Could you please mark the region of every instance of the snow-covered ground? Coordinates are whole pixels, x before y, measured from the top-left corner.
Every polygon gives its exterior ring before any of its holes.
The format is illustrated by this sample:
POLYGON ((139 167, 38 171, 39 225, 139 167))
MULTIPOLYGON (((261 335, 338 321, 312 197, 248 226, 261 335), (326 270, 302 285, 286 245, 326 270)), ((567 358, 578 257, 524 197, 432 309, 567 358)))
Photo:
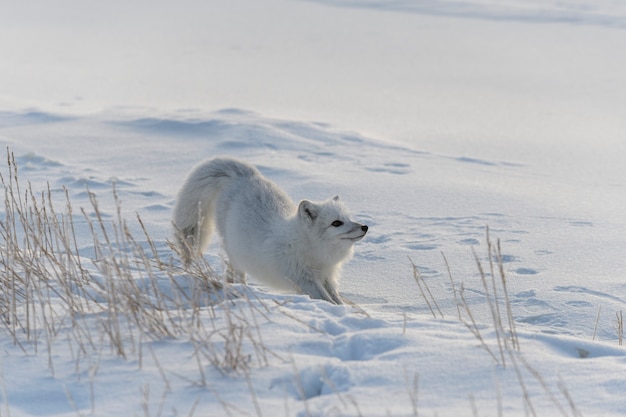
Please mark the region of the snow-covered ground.
MULTIPOLYGON (((176 192, 187 171, 201 159, 228 154, 254 163, 295 199, 325 199, 339 193, 357 220, 371 226, 366 239, 356 245, 355 257, 344 267, 341 293, 362 308, 335 306, 294 295, 275 294, 256 284, 235 302, 201 306, 199 331, 158 338, 129 331, 125 359, 103 342, 84 349, 70 320, 61 316, 53 339, 42 322, 40 342, 18 346, 8 331, 1 334, 0 412, 9 415, 468 415, 577 415, 626 415, 626 351, 619 344, 618 313, 626 309, 626 70, 626 7, 616 2, 365 1, 237 0, 90 4, 73 0, 53 2, 5 2, 0 7, 0 139, 15 155, 21 181, 42 192, 48 182, 60 213, 66 186, 75 211, 92 210, 86 187, 96 195, 104 217, 115 219, 116 207, 111 190, 113 181, 133 234, 143 236, 134 215, 141 216, 162 257, 169 258, 170 218, 176 192), (498 355, 498 338, 472 250, 486 263, 486 225, 493 241, 500 238, 510 300, 521 351, 507 350, 504 362, 498 355), (219 344, 234 315, 246 333, 243 358, 248 357, 244 371, 224 373, 198 352, 219 344), (458 317, 457 305, 442 253, 446 255, 457 290, 463 284, 465 300, 496 360, 458 317), (436 319, 413 279, 412 259, 442 312, 436 319)), ((78 251, 95 281, 102 279, 90 229, 78 226, 78 251)), ((85 316, 84 328, 98 335, 104 312, 85 316)), ((212 267, 222 269, 221 251, 216 243, 206 255, 212 267)))

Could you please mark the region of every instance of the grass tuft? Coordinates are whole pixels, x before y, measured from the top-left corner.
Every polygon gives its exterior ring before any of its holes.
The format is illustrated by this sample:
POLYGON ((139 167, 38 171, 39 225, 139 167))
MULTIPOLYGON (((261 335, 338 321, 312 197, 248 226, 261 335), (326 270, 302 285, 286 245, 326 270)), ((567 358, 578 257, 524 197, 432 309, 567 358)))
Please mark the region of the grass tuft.
MULTIPOLYGON (((99 354, 105 348, 115 355, 127 359, 135 358, 141 365, 143 358, 143 346, 146 342, 168 338, 186 338, 195 347, 200 369, 208 363, 225 374, 267 364, 268 352, 258 330, 257 314, 246 300, 247 295, 223 284, 220 277, 201 259, 183 270, 173 252, 167 260, 162 258, 141 217, 137 214, 135 227, 141 231, 141 241, 135 237, 128 222, 123 218, 121 203, 114 184, 112 190, 116 214, 110 218, 102 213, 97 195, 88 191, 90 206, 74 210, 67 189, 63 189, 62 209, 57 209, 56 196, 49 187, 43 193, 35 193, 30 184, 22 185, 14 155, 8 149, 7 156, 8 175, 0 175, 5 198, 4 218, 0 219, 0 235, 4 243, 0 248, 0 322, 15 344, 26 353, 43 351, 47 352, 49 369, 54 373, 53 349, 63 329, 70 328, 69 340, 79 368, 88 351, 99 354), (81 256, 76 232, 79 227, 87 227, 92 238, 93 258, 81 256), (213 306, 222 304, 225 317, 216 318, 213 306)), ((88 373, 92 380, 98 370, 98 366, 90 363, 88 373)))

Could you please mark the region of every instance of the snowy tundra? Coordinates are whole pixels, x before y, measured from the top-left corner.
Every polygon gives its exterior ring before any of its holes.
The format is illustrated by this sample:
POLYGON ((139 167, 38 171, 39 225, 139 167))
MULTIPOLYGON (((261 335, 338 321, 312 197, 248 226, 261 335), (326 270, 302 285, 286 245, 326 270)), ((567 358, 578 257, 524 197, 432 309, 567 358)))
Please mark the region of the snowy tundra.
POLYGON ((10 182, 13 165, 0 164, 5 194, 0 220, 0 414, 8 416, 429 416, 626 416, 626 352, 623 348, 626 228, 626 141, 626 4, 610 0, 460 0, 456 2, 399 0, 195 0, 138 2, 61 0, 0 3, 0 139, 15 157, 19 184, 10 182), (226 154, 250 162, 295 200, 321 201, 335 193, 349 202, 355 219, 371 227, 366 238, 357 243, 353 259, 343 266, 340 295, 355 305, 337 305, 303 295, 274 292, 250 275, 251 285, 213 283, 226 272, 220 247, 212 244, 194 266, 185 270, 171 246, 172 214, 188 169, 200 160, 226 154), (500 257, 487 255, 486 225, 495 249, 500 241, 500 257), (506 296, 501 286, 500 267, 506 279, 506 296))

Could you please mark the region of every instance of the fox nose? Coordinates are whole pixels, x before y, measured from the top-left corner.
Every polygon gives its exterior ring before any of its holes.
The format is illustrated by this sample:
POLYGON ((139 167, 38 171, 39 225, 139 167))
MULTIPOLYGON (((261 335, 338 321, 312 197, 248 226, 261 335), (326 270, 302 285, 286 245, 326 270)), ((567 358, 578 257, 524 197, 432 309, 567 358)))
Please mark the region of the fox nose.
POLYGON ((362 225, 361 228, 361 229, 365 234, 368 230, 368 226, 366 225, 362 225))

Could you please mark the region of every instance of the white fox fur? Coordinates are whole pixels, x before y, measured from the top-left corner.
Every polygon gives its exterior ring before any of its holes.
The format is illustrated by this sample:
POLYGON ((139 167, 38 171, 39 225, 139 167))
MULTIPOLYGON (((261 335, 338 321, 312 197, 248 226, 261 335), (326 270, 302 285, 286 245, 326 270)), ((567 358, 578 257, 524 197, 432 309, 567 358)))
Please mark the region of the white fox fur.
POLYGON ((267 179, 253 166, 233 158, 217 158, 200 163, 190 173, 179 192, 173 215, 173 221, 180 250, 186 265, 205 250, 216 226, 229 261, 230 276, 244 277, 246 272, 275 287, 284 288, 286 283, 313 297, 341 305, 342 300, 337 290, 341 264, 351 256, 354 243, 365 236, 368 226, 351 221, 347 210, 337 197, 318 204, 304 199, 296 207, 290 198, 272 182, 267 179))

